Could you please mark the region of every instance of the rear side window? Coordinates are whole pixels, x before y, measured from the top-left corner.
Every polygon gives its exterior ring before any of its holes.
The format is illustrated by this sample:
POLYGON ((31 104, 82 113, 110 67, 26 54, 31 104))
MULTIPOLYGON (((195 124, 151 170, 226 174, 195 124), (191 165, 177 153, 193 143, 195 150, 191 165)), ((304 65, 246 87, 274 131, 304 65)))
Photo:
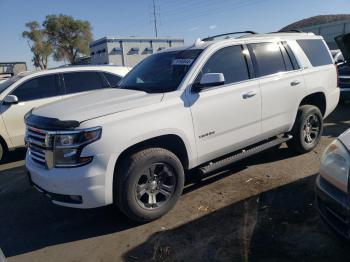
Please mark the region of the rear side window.
POLYGON ((46 75, 48 76, 43 76, 32 79, 25 82, 16 88, 12 93, 12 95, 16 95, 19 101, 21 102, 52 97, 60 95, 58 83, 58 79, 57 75, 46 75))
POLYGON ((117 86, 117 85, 121 79, 121 77, 110 73, 103 73, 108 82, 111 87, 113 87, 117 86))
POLYGON ((272 42, 274 43, 263 43, 249 44, 249 48, 251 52, 255 58, 255 62, 259 76, 264 76, 273 74, 286 71, 286 67, 285 63, 280 47, 278 43, 272 42))
POLYGON ((67 94, 82 92, 89 91, 106 87, 106 85, 98 72, 73 72, 71 73, 64 73, 63 76, 65 85, 66 93, 67 94))
POLYGON ((206 73, 223 73, 225 80, 225 84, 228 84, 245 80, 249 79, 249 73, 245 56, 244 57, 243 52, 242 46, 234 46, 226 47, 218 51, 212 55, 202 69, 200 74, 197 77, 196 82, 200 81, 202 75, 206 73))
POLYGON ((316 39, 310 39, 306 40, 297 40, 297 42, 303 50, 313 67, 331 64, 333 63, 332 59, 327 48, 322 40, 316 39))

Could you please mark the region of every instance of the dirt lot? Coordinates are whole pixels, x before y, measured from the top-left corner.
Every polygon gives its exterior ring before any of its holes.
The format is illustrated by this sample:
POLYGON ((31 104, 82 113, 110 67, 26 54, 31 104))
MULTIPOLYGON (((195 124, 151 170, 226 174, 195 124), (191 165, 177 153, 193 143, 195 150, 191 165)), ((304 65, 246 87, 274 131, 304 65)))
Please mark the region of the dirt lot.
POLYGON ((0 165, 0 246, 9 261, 140 261, 151 260, 184 261, 211 261, 215 260, 244 261, 349 261, 350 250, 348 244, 334 235, 321 221, 315 209, 313 191, 315 176, 318 170, 320 156, 326 145, 350 126, 350 105, 342 105, 328 120, 320 146, 315 151, 305 155, 297 156, 290 153, 285 146, 278 150, 270 150, 201 180, 189 177, 184 194, 174 209, 158 221, 142 225, 133 224, 126 217, 109 207, 90 210, 78 210, 55 206, 44 196, 29 187, 23 165, 24 151, 14 152, 8 164, 0 165))

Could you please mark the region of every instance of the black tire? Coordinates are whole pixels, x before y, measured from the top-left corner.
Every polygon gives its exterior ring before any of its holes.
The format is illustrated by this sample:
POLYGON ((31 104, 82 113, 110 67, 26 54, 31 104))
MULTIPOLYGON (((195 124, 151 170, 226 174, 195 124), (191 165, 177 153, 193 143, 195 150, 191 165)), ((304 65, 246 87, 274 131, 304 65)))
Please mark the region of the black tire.
POLYGON ((323 130, 323 117, 320 111, 316 106, 310 105, 304 105, 299 108, 296 119, 291 134, 293 138, 287 142, 288 147, 298 153, 306 153, 312 151, 318 144, 321 138, 323 130))
POLYGON ((182 193, 184 185, 184 170, 180 161, 176 155, 166 149, 160 148, 148 148, 135 153, 123 160, 120 168, 117 168, 114 181, 114 201, 123 213, 133 220, 139 222, 146 222, 154 220, 166 214, 175 204, 182 193))
POLYGON ((0 141, 0 163, 3 163, 5 158, 5 151, 6 151, 4 147, 0 141))

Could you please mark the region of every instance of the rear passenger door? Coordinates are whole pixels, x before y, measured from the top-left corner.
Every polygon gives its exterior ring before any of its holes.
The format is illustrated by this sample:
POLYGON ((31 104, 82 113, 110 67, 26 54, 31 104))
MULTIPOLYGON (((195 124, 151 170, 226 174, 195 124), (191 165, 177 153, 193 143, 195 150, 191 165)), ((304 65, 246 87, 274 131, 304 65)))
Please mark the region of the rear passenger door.
POLYGON ((195 132, 198 156, 198 160, 202 163, 246 146, 258 141, 261 134, 261 95, 258 80, 252 79, 252 73, 249 69, 249 58, 246 50, 240 45, 236 45, 222 48, 213 53, 205 63, 197 77, 195 82, 199 82, 203 74, 208 73, 223 73, 225 80, 225 84, 203 90, 200 93, 190 92, 190 101, 194 101, 191 106, 191 110, 195 132))
POLYGON ((108 87, 110 86, 108 84, 100 72, 90 71, 85 71, 83 72, 71 72, 63 73, 62 76, 62 80, 64 83, 65 91, 65 95, 64 97, 70 96, 90 91, 97 90, 108 87))
POLYGON ((288 131, 293 123, 299 103, 304 95, 304 80, 302 72, 294 55, 286 42, 262 42, 248 45, 254 66, 255 71, 259 79, 262 99, 262 133, 264 137, 268 137, 280 134, 288 131))

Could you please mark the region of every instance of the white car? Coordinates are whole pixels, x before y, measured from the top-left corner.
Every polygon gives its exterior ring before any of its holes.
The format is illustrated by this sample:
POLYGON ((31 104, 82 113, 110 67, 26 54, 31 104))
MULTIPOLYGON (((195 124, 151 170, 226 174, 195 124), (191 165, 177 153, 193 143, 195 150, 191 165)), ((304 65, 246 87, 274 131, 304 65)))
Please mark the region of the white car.
POLYGON ((184 175, 186 170, 197 168, 203 173, 207 173, 266 149, 287 142, 290 148, 301 153, 309 152, 317 146, 323 130, 323 121, 337 106, 340 92, 337 86, 337 72, 331 54, 322 37, 304 33, 272 33, 259 35, 255 34, 234 39, 218 39, 214 37, 197 41, 191 46, 167 49, 144 59, 119 83, 119 88, 98 91, 36 108, 26 116, 27 132, 26 139, 29 149, 26 156, 26 164, 32 184, 39 190, 50 196, 55 204, 79 208, 92 208, 114 203, 130 218, 139 221, 149 221, 160 217, 172 208, 181 194, 184 186, 184 175))
POLYGON ((316 181, 316 197, 318 209, 320 214, 327 224, 331 226, 337 233, 350 240, 350 223, 349 225, 350 217, 350 204, 349 199, 350 193, 349 186, 350 158, 350 129, 349 129, 332 142, 326 149, 322 157, 320 171, 316 181))
POLYGON ((130 68, 114 66, 69 66, 71 67, 60 68, 30 73, 31 72, 23 72, 1 83, 0 84, 0 160, 5 157, 8 151, 24 146, 24 139, 25 129, 24 118, 25 114, 33 108, 71 96, 80 93, 117 85, 120 80, 129 70, 130 68))

